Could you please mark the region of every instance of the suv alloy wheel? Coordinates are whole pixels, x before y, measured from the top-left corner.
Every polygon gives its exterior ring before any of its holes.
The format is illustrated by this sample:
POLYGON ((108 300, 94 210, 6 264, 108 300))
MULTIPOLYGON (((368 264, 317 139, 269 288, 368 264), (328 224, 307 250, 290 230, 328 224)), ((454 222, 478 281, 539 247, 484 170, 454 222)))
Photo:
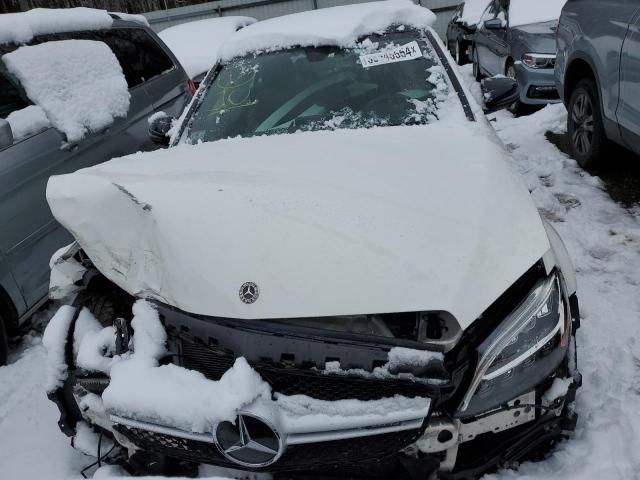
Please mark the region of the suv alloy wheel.
POLYGON ((599 97, 597 93, 597 87, 594 81, 590 79, 584 79, 578 83, 571 93, 568 108, 568 131, 572 155, 575 160, 585 169, 592 169, 601 166, 605 149, 609 142, 605 134, 600 105, 599 97))

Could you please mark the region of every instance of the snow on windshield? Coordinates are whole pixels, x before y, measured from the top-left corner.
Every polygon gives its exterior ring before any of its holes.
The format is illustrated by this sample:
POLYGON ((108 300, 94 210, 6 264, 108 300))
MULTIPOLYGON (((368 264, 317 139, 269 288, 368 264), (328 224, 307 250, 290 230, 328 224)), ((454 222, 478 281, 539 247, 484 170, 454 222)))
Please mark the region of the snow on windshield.
POLYGON ((213 18, 181 24, 164 30, 159 33, 160 38, 168 45, 188 74, 192 78, 207 71, 216 63, 218 48, 224 42, 240 28, 253 23, 257 20, 250 17, 229 16, 229 17, 213 18))
POLYGON ((95 132, 107 128, 114 122, 115 118, 126 117, 129 107, 130 98, 127 83, 118 60, 108 46, 102 42, 85 40, 65 40, 49 42, 32 46, 24 46, 1 57, 8 71, 18 78, 25 90, 30 100, 43 109, 47 117, 53 126, 65 134, 69 142, 78 142, 89 132, 95 132))
POLYGON ((468 26, 473 26, 478 24, 483 14, 491 0, 465 0, 464 7, 460 21, 468 26))
POLYGON ((441 107, 449 98, 450 93, 444 70, 438 61, 428 40, 419 33, 398 27, 398 31, 381 36, 371 36, 352 48, 321 47, 317 48, 300 48, 248 56, 225 65, 209 86, 188 125, 186 141, 194 143, 212 141, 239 136, 282 134, 303 131, 367 128, 371 127, 430 123, 439 120, 441 107))
POLYGON ((82 7, 80 8, 52 9, 38 8, 25 12, 5 14, 0 15, 0 44, 7 43, 13 43, 20 44, 28 42, 38 35, 72 31, 106 29, 111 27, 113 20, 106 11, 82 7))
POLYGON ((366 35, 387 30, 394 25, 404 25, 420 29, 430 27, 437 17, 429 10, 416 5, 408 0, 386 0, 303 12, 274 18, 256 23, 239 31, 232 42, 225 44, 220 51, 220 59, 226 60, 252 52, 289 48, 296 46, 340 46, 345 47, 354 46, 359 39, 366 35))
POLYGON ((562 10, 567 0, 511 0, 509 11, 509 23, 511 27, 515 27, 530 24, 545 22, 559 19, 562 10))

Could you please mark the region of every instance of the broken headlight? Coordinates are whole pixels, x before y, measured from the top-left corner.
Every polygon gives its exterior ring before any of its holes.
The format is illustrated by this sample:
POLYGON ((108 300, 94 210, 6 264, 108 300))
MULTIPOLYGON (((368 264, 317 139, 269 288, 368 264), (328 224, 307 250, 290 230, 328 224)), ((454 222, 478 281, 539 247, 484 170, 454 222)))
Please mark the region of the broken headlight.
POLYGON ((568 303, 564 297, 559 277, 555 273, 537 284, 527 297, 498 327, 478 348, 479 360, 472 382, 458 413, 462 416, 474 415, 493 409, 533 388, 552 373, 564 357, 567 344, 569 324, 568 303))

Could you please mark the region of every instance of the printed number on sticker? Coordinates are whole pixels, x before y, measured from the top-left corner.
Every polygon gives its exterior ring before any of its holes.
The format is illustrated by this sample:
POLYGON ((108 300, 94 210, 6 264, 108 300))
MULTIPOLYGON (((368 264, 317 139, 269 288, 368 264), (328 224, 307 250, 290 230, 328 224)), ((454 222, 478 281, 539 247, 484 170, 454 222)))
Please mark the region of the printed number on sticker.
POLYGON ((411 60, 417 58, 422 57, 422 53, 417 42, 413 41, 405 45, 392 49, 377 53, 361 55, 359 60, 364 68, 386 64, 411 60))

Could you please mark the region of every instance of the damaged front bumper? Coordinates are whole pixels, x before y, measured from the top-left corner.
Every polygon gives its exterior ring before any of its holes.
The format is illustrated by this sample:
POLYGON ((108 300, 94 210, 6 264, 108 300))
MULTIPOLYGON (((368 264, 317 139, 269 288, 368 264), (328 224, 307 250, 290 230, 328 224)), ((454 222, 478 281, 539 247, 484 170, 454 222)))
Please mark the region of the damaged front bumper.
POLYGON ((146 451, 164 457, 254 471, 264 471, 292 476, 307 472, 328 476, 387 476, 425 478, 425 474, 438 473, 442 478, 457 479, 472 477, 540 455, 575 427, 575 416, 571 405, 581 381, 574 363, 575 347, 561 350, 551 371, 532 388, 489 411, 462 416, 455 407, 459 402, 457 394, 469 381, 464 368, 456 370, 444 362, 431 362, 417 371, 412 365, 396 366, 394 371, 382 368, 389 357, 390 346, 387 342, 350 338, 276 325, 190 315, 175 309, 159 305, 159 314, 168 334, 170 355, 165 361, 202 373, 211 380, 219 380, 238 356, 243 356, 272 388, 273 398, 269 401, 261 399, 238 410, 238 421, 212 425, 210 430, 196 433, 121 415, 104 410, 99 397, 110 382, 107 376, 79 370, 70 365, 70 374, 64 386, 50 396, 61 411, 60 427, 69 435, 73 435, 75 423, 82 420, 110 433, 132 456, 146 451), (554 381, 567 377, 567 388, 554 398, 547 398, 554 381), (340 363, 346 370, 325 369, 319 366, 340 363), (258 439, 252 450, 247 439, 258 439), (397 474, 399 466, 405 474, 397 474))

